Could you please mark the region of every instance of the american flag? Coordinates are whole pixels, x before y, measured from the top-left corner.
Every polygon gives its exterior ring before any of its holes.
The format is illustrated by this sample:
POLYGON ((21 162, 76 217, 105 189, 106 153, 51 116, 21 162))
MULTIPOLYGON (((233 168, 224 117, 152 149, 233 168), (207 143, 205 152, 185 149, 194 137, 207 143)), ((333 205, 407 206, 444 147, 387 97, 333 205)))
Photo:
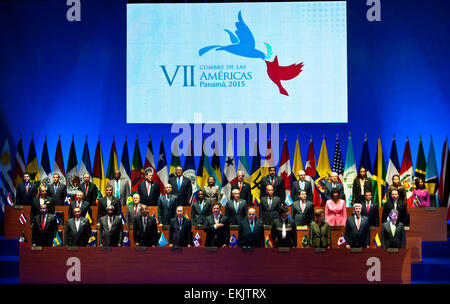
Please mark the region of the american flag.
POLYGON ((336 138, 336 142, 334 154, 332 169, 332 171, 337 173, 338 174, 339 182, 341 182, 342 184, 343 178, 344 166, 341 152, 341 148, 340 148, 338 136, 336 138))

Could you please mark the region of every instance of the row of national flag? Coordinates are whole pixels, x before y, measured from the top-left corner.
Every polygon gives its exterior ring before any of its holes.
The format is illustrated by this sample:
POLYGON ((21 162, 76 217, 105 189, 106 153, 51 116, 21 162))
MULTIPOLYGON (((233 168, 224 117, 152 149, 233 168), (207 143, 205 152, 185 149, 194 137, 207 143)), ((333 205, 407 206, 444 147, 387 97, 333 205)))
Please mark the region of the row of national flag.
MULTIPOLYGON (((329 159, 325 138, 323 138, 317 164, 315 157, 313 142, 310 138, 306 162, 303 164, 298 135, 292 165, 291 164, 286 136, 284 140, 278 172, 285 184, 287 203, 297 199, 290 196, 292 182, 299 179, 298 172, 304 170, 308 181, 312 184, 314 191, 314 206, 323 206, 321 195, 324 189, 324 182, 328 180, 331 172, 337 172, 339 181, 343 183, 348 207, 351 201, 351 187, 360 167, 365 167, 368 177, 372 182, 374 193, 374 201, 381 206, 386 199, 385 192, 394 175, 398 174, 407 192, 407 206, 413 206, 414 178, 422 177, 430 194, 435 195, 437 205, 448 206, 450 187, 450 166, 448 162, 449 147, 447 138, 444 144, 440 178, 438 172, 433 141, 431 137, 427 159, 420 139, 415 171, 413 167, 409 139, 407 139, 401 165, 398 156, 395 138, 393 137, 389 159, 385 161, 380 138, 377 143, 377 149, 373 164, 370 156, 367 135, 364 140, 359 167, 356 166, 352 140, 349 135, 345 163, 337 135, 336 140, 333 161, 329 159)), ((52 172, 51 170, 46 137, 44 142, 39 166, 33 137, 31 140, 26 161, 24 155, 22 139, 19 139, 14 162, 12 160, 8 140, 4 142, 1 159, 0 200, 2 209, 7 205, 12 205, 15 199, 17 185, 23 182, 23 174, 27 171, 32 182, 39 184, 48 184, 52 182, 52 173, 59 173, 62 182, 67 185, 69 193, 73 193, 81 182, 84 174, 89 173, 100 191, 99 196, 104 195, 107 182, 113 179, 115 170, 121 171, 121 178, 130 184, 132 194, 136 192, 138 184, 145 179, 143 169, 150 168, 154 171, 153 180, 159 184, 161 193, 165 193, 164 184, 168 183, 169 177, 174 175, 177 166, 181 166, 178 143, 174 141, 171 148, 171 161, 168 165, 163 138, 161 138, 158 157, 154 157, 152 141, 149 137, 145 160, 142 161, 139 143, 136 136, 131 167, 129 161, 127 140, 125 140, 120 161, 118 157, 115 141, 113 138, 107 165, 104 163, 100 137, 97 143, 92 167, 87 139, 85 141, 80 166, 77 160, 74 139, 72 138, 67 165, 64 164, 61 142, 58 138, 52 172)), ((254 201, 258 203, 261 178, 269 174, 268 168, 276 163, 272 151, 272 143, 269 137, 265 156, 261 159, 258 142, 254 140, 254 155, 250 163, 244 141, 241 142, 240 156, 235 157, 231 141, 226 143, 224 168, 222 172, 218 143, 214 140, 214 150, 211 161, 205 153, 205 141, 202 145, 202 152, 197 170, 196 171, 191 140, 183 169, 184 175, 191 179, 193 188, 193 201, 195 201, 197 190, 205 187, 208 183, 208 178, 212 176, 226 198, 229 199, 231 185, 237 181, 237 170, 244 171, 244 180, 250 183, 254 201)))

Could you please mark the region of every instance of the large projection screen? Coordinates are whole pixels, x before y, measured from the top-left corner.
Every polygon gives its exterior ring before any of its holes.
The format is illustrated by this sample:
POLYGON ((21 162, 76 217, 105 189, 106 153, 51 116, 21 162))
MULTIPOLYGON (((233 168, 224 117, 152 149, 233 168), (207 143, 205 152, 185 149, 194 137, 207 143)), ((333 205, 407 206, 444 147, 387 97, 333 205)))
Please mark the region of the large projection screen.
POLYGON ((320 2, 171 4, 127 4, 127 123, 150 123, 199 122, 260 123, 347 123, 347 44, 346 1, 320 2))

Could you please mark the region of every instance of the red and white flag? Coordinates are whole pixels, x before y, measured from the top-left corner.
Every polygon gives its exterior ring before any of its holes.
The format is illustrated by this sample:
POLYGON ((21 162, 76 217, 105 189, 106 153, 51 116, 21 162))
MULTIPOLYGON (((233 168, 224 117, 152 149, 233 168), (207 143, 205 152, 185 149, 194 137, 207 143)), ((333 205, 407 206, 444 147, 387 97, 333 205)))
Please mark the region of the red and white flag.
POLYGON ((285 136, 283 147, 280 166, 279 169, 278 175, 283 178, 285 186, 286 197, 290 196, 291 192, 290 186, 291 180, 291 176, 292 172, 290 162, 289 154, 288 149, 287 139, 285 136))
POLYGON ((202 241, 199 234, 197 233, 199 232, 197 232, 194 238, 193 243, 196 246, 194 247, 198 247, 202 245, 202 241))
POLYGON ((23 224, 27 223, 27 220, 23 212, 20 214, 19 220, 20 224, 25 225, 23 224))
POLYGON ((314 206, 320 206, 321 197, 315 186, 314 179, 317 175, 316 164, 313 145, 312 136, 311 137, 309 144, 307 159, 304 170, 305 170, 306 178, 310 183, 314 193, 313 198, 313 202, 314 206))
POLYGON ((55 159, 53 169, 53 174, 56 173, 58 173, 60 177, 60 182, 64 184, 66 183, 65 178, 66 176, 64 166, 62 150, 60 137, 57 144, 57 146, 55 155, 55 159))
POLYGON ((413 194, 414 174, 411 153, 410 148, 409 139, 407 139, 405 146, 400 173, 400 180, 402 184, 406 191, 406 202, 407 207, 413 207, 413 194))
POLYGON ((343 247, 347 244, 345 239, 344 236, 342 236, 338 239, 337 244, 339 247, 343 247))
POLYGON ((145 161, 144 170, 144 172, 146 168, 151 168, 153 172, 153 176, 152 180, 157 183, 158 183, 160 190, 160 194, 165 194, 165 186, 159 177, 157 173, 157 172, 155 164, 151 138, 149 140, 145 161))

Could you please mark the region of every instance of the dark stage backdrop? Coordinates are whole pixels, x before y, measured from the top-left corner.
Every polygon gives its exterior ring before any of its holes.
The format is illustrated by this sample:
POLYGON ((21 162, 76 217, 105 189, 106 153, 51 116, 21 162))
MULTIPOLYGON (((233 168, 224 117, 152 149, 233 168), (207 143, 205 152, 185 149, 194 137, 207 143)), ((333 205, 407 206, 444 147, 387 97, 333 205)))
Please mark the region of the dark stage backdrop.
MULTIPOLYGON (((67 165, 70 143, 74 134, 77 156, 80 165, 84 141, 87 133, 92 165, 99 133, 101 138, 105 171, 107 166, 112 139, 114 135, 120 163, 124 140, 127 135, 131 165, 135 138, 137 133, 144 161, 149 133, 152 137, 154 154, 158 154, 161 136, 164 136, 165 150, 170 164, 170 144, 175 135, 170 133, 171 124, 126 124, 126 0, 81 0, 81 22, 68 22, 65 15, 69 7, 61 0, 0 1, 0 103, 0 146, 8 137, 13 158, 21 133, 26 159, 32 133, 35 141, 39 164, 45 135, 48 135, 48 146, 52 170, 58 135, 61 135, 65 166, 67 165)), ((306 163, 309 138, 312 134, 317 161, 323 134, 326 139, 329 156, 332 163, 336 134, 338 132, 344 160, 347 148, 347 135, 351 131, 357 166, 359 166, 364 134, 368 135, 372 165, 376 152, 377 139, 380 134, 387 167, 393 133, 396 137, 400 163, 408 134, 410 141, 414 168, 421 134, 427 156, 431 133, 434 141, 439 171, 440 167, 442 146, 449 129, 450 72, 448 56, 450 52, 450 20, 448 16, 450 0, 381 0, 381 22, 370 22, 365 18, 368 7, 365 0, 348 0, 348 123, 334 124, 280 124, 280 155, 285 133, 288 139, 290 156, 292 162, 297 133, 299 134, 302 157, 306 163)))

